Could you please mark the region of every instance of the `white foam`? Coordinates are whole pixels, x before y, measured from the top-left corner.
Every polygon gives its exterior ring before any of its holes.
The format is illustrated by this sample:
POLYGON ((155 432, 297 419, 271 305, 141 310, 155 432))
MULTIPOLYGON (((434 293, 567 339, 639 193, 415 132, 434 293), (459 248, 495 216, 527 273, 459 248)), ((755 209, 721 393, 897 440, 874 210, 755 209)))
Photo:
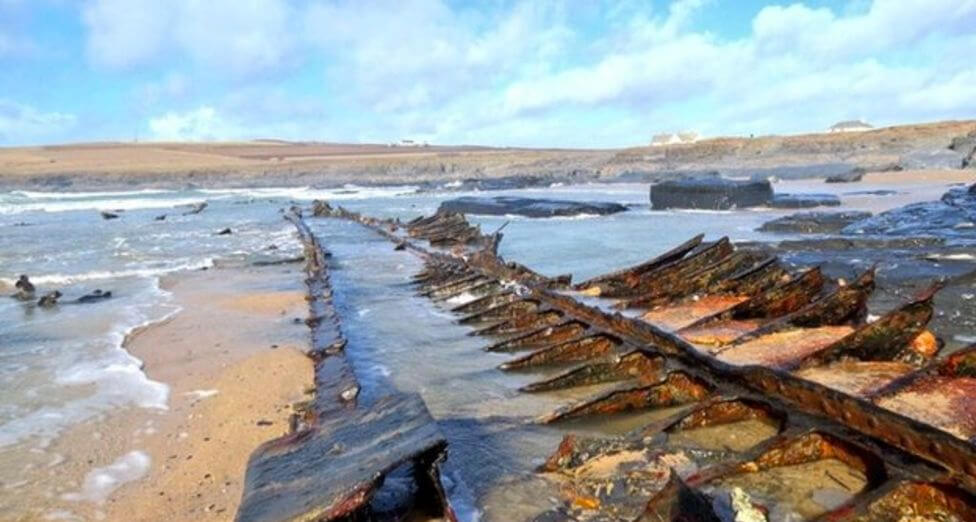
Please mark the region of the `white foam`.
POLYGON ((101 504, 117 489, 126 483, 141 479, 149 470, 152 461, 148 455, 140 451, 132 451, 116 459, 111 465, 93 469, 86 475, 80 491, 63 495, 64 500, 75 501, 87 501, 101 504))
POLYGON ((85 210, 131 210, 169 208, 180 206, 198 204, 205 200, 198 197, 177 197, 175 198, 99 198, 87 200, 78 199, 58 200, 43 200, 39 202, 9 203, 0 205, 0 214, 15 214, 34 211, 40 211, 52 213, 85 210))
POLYGON ((77 340, 74 346, 67 347, 67 351, 92 352, 51 376, 51 382, 66 389, 93 385, 92 393, 52 406, 43 406, 0 425, 0 449, 30 438, 39 438, 42 446, 59 434, 64 427, 82 422, 113 408, 130 405, 151 409, 167 409, 170 389, 166 384, 149 378, 142 369, 143 362, 124 349, 123 343, 132 332, 158 322, 166 321, 180 311, 179 307, 165 304, 172 295, 160 289, 157 278, 152 280, 152 286, 144 303, 122 308, 124 315, 116 322, 116 327, 98 341, 108 348, 93 352, 90 339, 77 340), (143 307, 169 309, 163 316, 151 317, 143 307))
POLYGON ((316 189, 308 186, 298 187, 272 187, 252 188, 202 189, 198 192, 206 194, 222 196, 236 196, 254 198, 279 198, 310 201, 315 199, 332 200, 353 200, 392 197, 417 191, 417 187, 413 185, 373 187, 362 187, 354 185, 346 185, 342 188, 322 189, 316 189))
POLYGON ((11 194, 36 199, 75 199, 105 197, 116 197, 133 196, 172 193, 172 190, 158 189, 144 189, 132 191, 112 191, 68 192, 50 192, 30 191, 20 190, 11 192, 11 194))
POLYGON ((193 390, 185 393, 185 395, 189 396, 195 399, 200 400, 208 398, 217 395, 220 391, 216 389, 208 389, 206 390, 193 390))
MULTIPOLYGON (((85 281, 89 281, 133 277, 151 277, 184 270, 196 270, 204 268, 212 268, 214 264, 214 258, 207 258, 199 261, 183 263, 159 268, 145 268, 111 271, 93 271, 77 274, 49 274, 33 275, 29 278, 34 284, 55 285, 65 285, 85 281)), ((10 285, 14 284, 16 280, 12 278, 0 278, 0 282, 10 285)))
POLYGON ((972 254, 966 253, 957 253, 953 254, 933 254, 926 257, 930 259, 949 260, 976 260, 976 256, 972 254))

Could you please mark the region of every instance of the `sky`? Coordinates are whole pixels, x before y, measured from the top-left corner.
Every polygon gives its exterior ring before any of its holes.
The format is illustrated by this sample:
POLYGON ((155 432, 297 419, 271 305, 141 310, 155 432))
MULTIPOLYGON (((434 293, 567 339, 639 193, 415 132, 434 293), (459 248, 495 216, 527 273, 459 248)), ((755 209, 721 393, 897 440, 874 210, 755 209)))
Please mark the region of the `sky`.
POLYGON ((410 139, 438 144, 599 148, 646 144, 658 132, 696 131, 705 136, 817 132, 841 120, 860 119, 879 125, 976 117, 976 0, 803 0, 794 4, 745 0, 485 0, 478 2, 449 0, 0 0, 0 146, 100 141, 234 140, 264 138, 343 142, 387 142, 410 139))

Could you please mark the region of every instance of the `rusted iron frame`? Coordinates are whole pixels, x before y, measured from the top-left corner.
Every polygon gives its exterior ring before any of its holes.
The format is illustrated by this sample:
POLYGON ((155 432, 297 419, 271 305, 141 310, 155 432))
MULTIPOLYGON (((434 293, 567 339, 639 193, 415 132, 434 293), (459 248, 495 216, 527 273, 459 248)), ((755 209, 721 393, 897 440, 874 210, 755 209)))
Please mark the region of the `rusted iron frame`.
POLYGON ((589 287, 600 283, 626 279, 648 272, 652 271, 662 266, 682 258, 701 244, 705 234, 699 234, 682 244, 648 261, 629 267, 591 278, 573 286, 575 290, 583 290, 589 287))
MULTIPOLYGON (((687 372, 720 382, 722 386, 737 395, 750 396, 769 402, 785 411, 802 413, 818 424, 822 423, 845 429, 849 427, 898 451, 878 450, 887 462, 890 456, 903 453, 924 460, 944 470, 945 474, 939 481, 959 485, 969 491, 976 491, 976 447, 937 428, 880 407, 862 398, 854 397, 820 384, 804 380, 783 371, 759 366, 735 366, 700 352, 690 343, 651 324, 615 313, 611 315, 597 308, 580 303, 570 297, 552 292, 529 277, 510 277, 526 286, 527 296, 536 298, 563 312, 567 319, 577 319, 651 353, 664 355, 687 372)), ((415 245, 411 250, 423 256, 432 256, 466 265, 465 259, 432 252, 415 245)), ((467 265, 485 271, 486 275, 506 279, 505 275, 496 275, 491 269, 501 263, 497 261, 467 265)), ((891 466, 904 466, 900 459, 894 459, 891 466)), ((932 481, 931 475, 921 480, 932 481)), ((363 223, 376 231, 375 226, 363 223)))
POLYGON ((603 359, 622 354, 625 349, 620 341, 614 337, 599 333, 589 335, 583 335, 576 338, 541 348, 530 353, 499 365, 498 368, 502 370, 521 370, 545 366, 562 365, 597 359, 603 359))
POLYGON ((681 274, 672 279, 672 283, 649 294, 625 300, 614 306, 618 308, 635 308, 652 309, 656 307, 672 303, 683 298, 702 292, 718 282, 726 280, 749 265, 753 264, 751 254, 739 251, 731 254, 709 265, 689 274, 681 274))
POLYGON ((623 308, 630 307, 627 302, 655 297, 691 275, 726 258, 734 253, 734 247, 728 237, 724 237, 714 242, 703 246, 684 257, 646 273, 642 273, 636 281, 626 281, 621 285, 616 285, 605 291, 601 291, 601 297, 623 299, 619 306, 623 308))
POLYGON ((535 350, 550 345, 579 338, 585 335, 590 326, 579 321, 570 319, 551 326, 544 326, 524 334, 502 340, 484 348, 485 351, 494 352, 513 352, 535 350), (557 335, 561 336, 553 340, 543 340, 547 337, 557 335))
POLYGON ((584 364, 570 369, 553 377, 521 387, 520 391, 531 393, 543 392, 580 386, 635 379, 641 383, 647 382, 652 376, 659 375, 665 364, 662 356, 649 356, 644 352, 633 349, 615 357, 610 361, 593 364, 584 364))

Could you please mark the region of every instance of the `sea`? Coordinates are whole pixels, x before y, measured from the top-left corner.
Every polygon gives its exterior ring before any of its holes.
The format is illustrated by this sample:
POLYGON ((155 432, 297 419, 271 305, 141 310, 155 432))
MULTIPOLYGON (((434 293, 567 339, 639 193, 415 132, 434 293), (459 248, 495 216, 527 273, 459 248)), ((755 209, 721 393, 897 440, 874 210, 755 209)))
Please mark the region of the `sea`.
MULTIPOLYGON (((126 335, 181 312, 159 280, 171 273, 245 264, 257 259, 294 257, 302 253, 292 225, 282 218, 287 208, 319 199, 373 216, 408 219, 435 211, 442 199, 464 195, 509 195, 623 203, 631 208, 616 215, 533 219, 515 216, 469 216, 486 234, 504 227, 500 254, 548 275, 571 273, 578 280, 643 261, 697 234, 743 242, 788 238, 755 231, 763 222, 793 212, 787 210, 651 211, 646 184, 587 184, 487 192, 419 191, 415 186, 314 188, 302 187, 102 191, 0 191, 0 293, 10 295, 20 274, 28 275, 39 295, 60 290, 60 305, 48 309, 2 295, 0 303, 0 519, 16 519, 14 498, 26 491, 38 494, 29 472, 43 467, 55 475, 60 464, 79 455, 52 454, 48 449, 67 429, 133 407, 165 411, 169 401, 169 387, 147 375, 140 361, 124 349, 126 335), (111 293, 111 298, 88 303, 76 301, 97 290, 111 293), (103 211, 118 217, 106 220, 103 211)), ((479 489, 471 484, 492 484, 516 476, 526 480, 521 498, 497 498, 495 503, 537 505, 529 470, 558 443, 558 434, 531 427, 527 420, 565 402, 565 396, 521 400, 512 390, 532 379, 524 375, 503 375, 493 368, 505 358, 479 350, 484 340, 469 337, 445 310, 415 296, 405 284, 421 263, 355 224, 320 219, 314 227, 335 256, 334 284, 353 363, 367 398, 391 389, 420 392, 452 443, 459 445, 446 474, 473 506, 507 489, 479 489), (524 447, 511 448, 514 440, 524 441, 524 447), (482 458, 497 458, 485 467, 482 458)), ((49 519, 70 519, 72 502, 102 503, 115 488, 144 474, 152 464, 139 447, 131 447, 110 463, 93 463, 84 484, 72 489, 64 485, 41 493, 52 502, 49 519)), ((848 209, 876 205, 868 196, 844 198, 848 209)), ((796 182, 794 192, 811 188, 796 182)), ((839 190, 816 185, 816 192, 839 190)))

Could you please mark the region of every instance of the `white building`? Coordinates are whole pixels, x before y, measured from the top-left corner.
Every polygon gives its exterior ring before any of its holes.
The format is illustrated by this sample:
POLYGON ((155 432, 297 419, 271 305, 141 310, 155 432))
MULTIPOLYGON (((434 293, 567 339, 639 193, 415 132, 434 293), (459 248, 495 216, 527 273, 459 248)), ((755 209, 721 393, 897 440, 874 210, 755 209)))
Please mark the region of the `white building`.
POLYGON ((860 120, 849 120, 836 123, 829 128, 828 132, 832 133, 845 132, 861 132, 871 130, 875 127, 860 120))
POLYGON ((700 136, 697 132, 689 131, 684 132, 656 134, 652 138, 650 146, 663 146, 675 144, 680 144, 693 143, 699 140, 700 136))

